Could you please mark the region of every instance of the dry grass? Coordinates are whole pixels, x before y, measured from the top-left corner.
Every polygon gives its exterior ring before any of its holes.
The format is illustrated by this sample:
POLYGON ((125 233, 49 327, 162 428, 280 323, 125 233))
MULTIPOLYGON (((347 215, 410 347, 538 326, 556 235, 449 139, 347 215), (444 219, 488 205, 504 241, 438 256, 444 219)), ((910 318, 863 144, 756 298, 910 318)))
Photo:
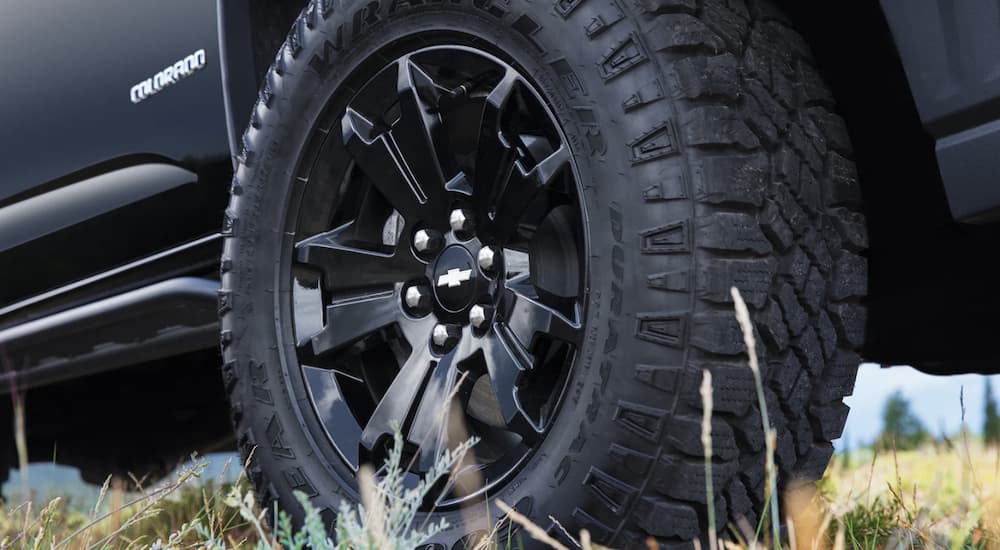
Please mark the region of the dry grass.
POLYGON ((126 493, 122 488, 124 484, 107 479, 95 505, 85 508, 69 499, 58 497, 40 505, 25 499, 15 506, 6 502, 0 513, 0 548, 26 550, 57 548, 71 550, 114 548, 148 548, 160 540, 166 541, 172 534, 178 534, 178 541, 191 548, 201 547, 202 537, 195 528, 196 524, 204 527, 207 532, 224 533, 226 541, 235 548, 257 538, 251 527, 240 515, 238 511, 224 501, 230 487, 201 477, 203 464, 197 463, 155 486, 126 493))
MULTIPOLYGON (((776 494, 773 456, 776 440, 768 421, 749 316, 737 290, 732 290, 757 386, 763 426, 767 432, 769 504, 760 526, 730 525, 722 530, 730 537, 704 541, 710 549, 723 548, 727 550, 788 547, 793 550, 938 548, 1000 550, 1000 448, 988 448, 964 434, 955 441, 901 453, 866 450, 836 457, 821 482, 787 488, 780 504, 776 494), (786 538, 779 537, 781 518, 787 527, 786 538)), ((294 533, 287 519, 280 521, 276 535, 267 531, 243 479, 233 488, 205 482, 200 478, 201 466, 197 464, 155 488, 130 494, 106 482, 99 504, 90 510, 80 510, 57 498, 41 506, 27 500, 16 506, 6 505, 0 512, 0 550, 139 548, 205 548, 213 550, 248 547, 270 550, 312 547, 366 549, 404 548, 398 541, 413 538, 412 524, 398 533, 400 505, 412 505, 411 495, 391 493, 392 483, 385 484, 368 475, 362 477, 365 505, 356 510, 359 521, 346 531, 338 522, 338 534, 352 533, 356 541, 333 545, 315 513, 301 533, 294 533)), ((476 544, 476 550, 518 548, 519 544, 501 536, 518 524, 522 537, 536 539, 560 550, 568 548, 502 502, 496 503, 507 516, 495 525, 492 535, 476 544)), ((710 373, 705 372, 701 391, 705 414, 702 426, 706 471, 711 469, 712 386, 710 373)), ((584 531, 572 543, 583 550, 598 549, 584 531)), ((714 523, 711 476, 706 474, 709 522, 714 523)), ((442 465, 444 473, 463 462, 459 454, 442 465)), ((343 509, 340 516, 355 515, 352 509, 343 509)))
MULTIPOLYGON (((984 448, 977 440, 970 440, 967 454, 963 447, 931 446, 915 451, 876 454, 868 449, 849 454, 849 465, 843 455, 837 456, 820 483, 785 492, 782 509, 789 511, 794 538, 783 545, 797 550, 903 548, 948 548, 1000 550, 1000 448, 984 448)), ((204 530, 222 538, 228 548, 254 548, 260 538, 252 524, 241 516, 238 509, 224 503, 230 487, 215 485, 195 476, 193 470, 177 477, 158 494, 134 495, 110 488, 98 514, 77 508, 60 499, 41 504, 7 505, 0 514, 0 549, 66 548, 76 550, 95 548, 147 548, 158 540, 167 541, 173 533, 184 532, 176 548, 204 548, 205 536, 189 526, 197 522, 213 526, 204 530), (108 505, 114 494, 124 504, 113 509, 108 505)), ((775 544, 721 541, 725 548, 776 548, 775 544)), ((497 548, 496 539, 481 546, 482 550, 497 548)), ((583 548, 589 537, 582 534, 577 538, 583 548)), ((498 524, 496 532, 504 532, 507 527, 498 524)), ((525 540, 534 533, 525 530, 525 540)))
POLYGON ((820 486, 821 493, 833 510, 838 510, 849 540, 855 547, 870 548, 884 545, 956 548, 979 548, 1000 549, 1000 447, 986 448, 977 440, 965 439, 965 444, 956 447, 930 446, 914 451, 878 454, 870 449, 850 456, 851 465, 845 465, 845 456, 836 457, 820 486))

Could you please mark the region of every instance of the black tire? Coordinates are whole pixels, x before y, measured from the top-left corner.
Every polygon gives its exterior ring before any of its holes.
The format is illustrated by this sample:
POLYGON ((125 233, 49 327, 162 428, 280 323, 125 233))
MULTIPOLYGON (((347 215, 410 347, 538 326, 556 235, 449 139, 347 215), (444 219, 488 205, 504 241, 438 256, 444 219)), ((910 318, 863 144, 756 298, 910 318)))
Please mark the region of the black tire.
MULTIPOLYGON (((571 532, 585 527, 599 543, 621 548, 640 548, 651 535, 664 547, 687 546, 707 530, 698 386, 705 368, 713 373, 716 515, 720 529, 742 516, 754 525, 763 507, 764 440, 753 384, 729 294, 731 285, 741 289, 757 326, 770 416, 778 436, 777 460, 783 485, 797 478, 816 480, 823 474, 848 413, 841 399, 852 391, 864 333, 867 235, 849 137, 804 41, 769 1, 715 0, 558 0, 553 4, 526 1, 315 0, 304 10, 269 71, 245 136, 226 217, 220 301, 224 371, 241 453, 252 458, 248 473, 266 510, 276 501, 297 519, 302 516, 292 491, 304 491, 331 520, 342 499, 356 499, 353 477, 331 454, 299 399, 301 382, 284 360, 275 298, 289 291, 280 274, 284 208, 307 140, 331 93, 374 53, 409 36, 451 31, 518 64, 534 80, 569 139, 583 186, 592 254, 586 340, 551 430, 527 464, 495 494, 546 528, 554 516, 571 532)), ((438 548, 454 548, 466 534, 492 524, 497 507, 476 506, 442 513, 453 527, 437 537, 438 548)))

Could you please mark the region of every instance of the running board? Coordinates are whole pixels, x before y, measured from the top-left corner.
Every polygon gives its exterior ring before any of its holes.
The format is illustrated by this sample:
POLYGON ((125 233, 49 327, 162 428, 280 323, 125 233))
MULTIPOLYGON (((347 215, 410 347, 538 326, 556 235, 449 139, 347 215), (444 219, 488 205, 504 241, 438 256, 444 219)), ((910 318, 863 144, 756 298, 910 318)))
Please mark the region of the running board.
POLYGON ((213 347, 218 341, 217 295, 219 282, 190 276, 171 279, 34 320, 0 331, 0 394, 6 394, 166 357, 213 347))

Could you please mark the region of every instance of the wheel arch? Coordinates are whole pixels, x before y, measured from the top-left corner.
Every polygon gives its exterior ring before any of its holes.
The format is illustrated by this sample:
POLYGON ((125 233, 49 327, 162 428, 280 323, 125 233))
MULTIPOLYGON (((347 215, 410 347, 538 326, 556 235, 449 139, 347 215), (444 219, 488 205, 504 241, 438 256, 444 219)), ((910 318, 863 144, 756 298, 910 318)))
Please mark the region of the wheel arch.
POLYGON ((221 56, 220 63, 225 97, 226 115, 231 156, 236 159, 242 147, 242 137, 264 76, 278 49, 282 45, 296 16, 306 4, 308 0, 294 0, 278 2, 262 0, 217 0, 218 33, 221 56))
POLYGON ((911 364, 921 370, 943 374, 996 371, 997 350, 991 349, 988 333, 997 327, 988 312, 1000 304, 989 290, 989 284, 1000 272, 996 262, 981 253, 1000 237, 1000 229, 993 225, 965 225, 953 220, 935 152, 935 142, 922 123, 902 61, 882 7, 878 2, 859 3, 847 9, 841 5, 779 0, 779 4, 812 48, 824 78, 831 86, 840 114, 845 118, 854 147, 869 232, 869 286, 867 336, 863 351, 865 359, 885 364, 911 364))

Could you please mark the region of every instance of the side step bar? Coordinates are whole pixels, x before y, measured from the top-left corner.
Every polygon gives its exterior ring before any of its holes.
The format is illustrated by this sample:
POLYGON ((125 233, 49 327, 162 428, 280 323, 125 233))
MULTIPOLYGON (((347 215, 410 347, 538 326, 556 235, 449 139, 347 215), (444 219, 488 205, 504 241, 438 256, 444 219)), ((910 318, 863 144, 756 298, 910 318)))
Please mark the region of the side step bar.
POLYGON ((182 277, 168 280, 47 316, 0 331, 0 394, 6 394, 134 364, 213 347, 218 343, 217 292, 220 284, 214 280, 192 277, 182 277))

